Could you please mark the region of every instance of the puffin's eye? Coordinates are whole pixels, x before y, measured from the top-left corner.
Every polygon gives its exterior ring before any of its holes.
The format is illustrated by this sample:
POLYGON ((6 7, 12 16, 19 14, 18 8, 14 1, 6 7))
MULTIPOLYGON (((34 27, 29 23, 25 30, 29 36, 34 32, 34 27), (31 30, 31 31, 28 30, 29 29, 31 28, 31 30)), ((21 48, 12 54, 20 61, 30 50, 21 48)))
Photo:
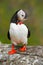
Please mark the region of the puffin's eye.
POLYGON ((22 16, 24 16, 23 14, 22 16))

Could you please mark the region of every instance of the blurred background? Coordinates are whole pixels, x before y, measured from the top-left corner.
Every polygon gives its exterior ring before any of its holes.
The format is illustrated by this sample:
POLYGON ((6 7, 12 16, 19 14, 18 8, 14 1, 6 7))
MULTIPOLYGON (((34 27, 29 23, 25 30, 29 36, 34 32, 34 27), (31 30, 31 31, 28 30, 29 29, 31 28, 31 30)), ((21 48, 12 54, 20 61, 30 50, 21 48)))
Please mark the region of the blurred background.
POLYGON ((23 9, 23 10, 27 11, 28 15, 29 16, 27 21, 24 22, 28 27, 30 29, 31 33, 31 35, 29 39, 28 40, 28 45, 43 45, 43 0, 0 0, 0 41, 4 43, 10 43, 10 42, 7 37, 7 33, 8 31, 11 18, 15 12, 19 9, 23 9))

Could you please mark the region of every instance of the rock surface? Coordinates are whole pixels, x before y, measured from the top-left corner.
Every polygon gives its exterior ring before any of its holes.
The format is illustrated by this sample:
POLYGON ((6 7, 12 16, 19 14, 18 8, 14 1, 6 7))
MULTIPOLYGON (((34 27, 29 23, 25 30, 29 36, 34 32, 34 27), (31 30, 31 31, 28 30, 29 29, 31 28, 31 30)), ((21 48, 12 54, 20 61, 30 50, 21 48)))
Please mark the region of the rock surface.
MULTIPOLYGON (((11 49, 11 45, 7 44, 4 44, 0 43, 0 65, 43 65, 43 46, 27 46, 27 51, 23 53, 24 52, 19 52, 19 50, 16 54, 10 55, 8 55, 8 51, 11 49)), ((16 47, 17 49, 18 51, 18 47, 16 47)))

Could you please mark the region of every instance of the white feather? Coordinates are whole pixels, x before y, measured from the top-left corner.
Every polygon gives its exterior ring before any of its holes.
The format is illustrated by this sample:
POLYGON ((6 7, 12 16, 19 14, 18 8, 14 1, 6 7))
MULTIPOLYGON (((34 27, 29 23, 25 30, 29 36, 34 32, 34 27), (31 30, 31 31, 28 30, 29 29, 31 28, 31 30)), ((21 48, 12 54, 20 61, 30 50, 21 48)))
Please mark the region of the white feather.
POLYGON ((14 23, 12 23, 11 22, 9 31, 12 43, 16 43, 14 42, 19 43, 23 42, 21 43, 26 44, 27 44, 27 41, 28 29, 26 26, 27 25, 21 24, 22 25, 18 24, 17 25, 14 23))

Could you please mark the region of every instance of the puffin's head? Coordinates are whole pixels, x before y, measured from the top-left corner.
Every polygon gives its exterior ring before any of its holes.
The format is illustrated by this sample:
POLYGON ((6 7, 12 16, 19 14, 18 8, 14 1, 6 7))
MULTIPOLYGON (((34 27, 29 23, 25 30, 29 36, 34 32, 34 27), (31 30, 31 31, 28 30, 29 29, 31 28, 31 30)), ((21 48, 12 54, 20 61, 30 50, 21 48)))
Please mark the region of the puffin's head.
POLYGON ((12 17, 11 20, 10 24, 11 23, 16 23, 20 21, 24 22, 22 21, 27 20, 27 14, 24 10, 20 9, 19 10, 18 9, 12 17))
POLYGON ((18 20, 23 21, 27 19, 27 13, 21 9, 21 11, 20 9, 17 13, 18 20))

